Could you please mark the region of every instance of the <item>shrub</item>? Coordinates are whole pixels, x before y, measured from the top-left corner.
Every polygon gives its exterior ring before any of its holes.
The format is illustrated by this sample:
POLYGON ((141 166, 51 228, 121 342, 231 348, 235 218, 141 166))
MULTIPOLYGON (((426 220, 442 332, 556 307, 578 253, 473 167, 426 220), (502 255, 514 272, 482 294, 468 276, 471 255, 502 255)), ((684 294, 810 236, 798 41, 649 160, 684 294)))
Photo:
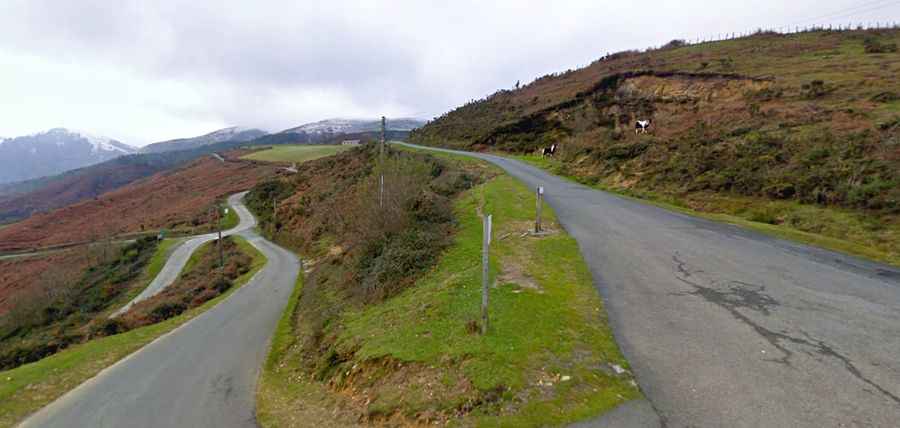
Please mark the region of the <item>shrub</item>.
POLYGON ((674 39, 669 42, 661 47, 660 49, 664 50, 669 49, 673 49, 683 47, 687 45, 687 43, 682 39, 674 39))
POLYGON ((898 48, 896 43, 892 42, 888 43, 884 43, 877 38, 873 36, 869 36, 864 39, 863 43, 865 52, 870 54, 881 53, 892 53, 897 52, 898 48))
POLYGON ((812 99, 821 97, 827 94, 830 90, 826 85, 824 81, 818 79, 802 85, 801 89, 801 93, 805 98, 812 99))
POLYGON ((890 91, 885 91, 887 92, 882 92, 872 97, 871 100, 875 102, 884 103, 889 103, 895 101, 900 100, 900 95, 894 92, 890 91))
POLYGON ((166 302, 157 306, 150 312, 149 317, 153 323, 160 322, 179 315, 187 309, 185 304, 166 302))

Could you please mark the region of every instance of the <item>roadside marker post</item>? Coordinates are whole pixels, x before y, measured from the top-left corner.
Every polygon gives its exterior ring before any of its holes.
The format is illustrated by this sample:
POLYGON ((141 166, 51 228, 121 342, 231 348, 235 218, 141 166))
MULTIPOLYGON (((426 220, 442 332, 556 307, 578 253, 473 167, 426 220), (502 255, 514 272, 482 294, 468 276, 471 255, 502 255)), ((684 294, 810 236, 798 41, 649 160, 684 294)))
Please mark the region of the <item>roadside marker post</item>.
POLYGON ((486 336, 488 329, 489 318, 488 314, 489 294, 489 249, 491 241, 492 217, 490 214, 483 217, 483 241, 482 264, 482 319, 481 334, 486 336))
POLYGON ((538 186, 536 190, 536 211, 535 230, 534 228, 536 234, 542 232, 542 203, 544 191, 544 186, 538 186))

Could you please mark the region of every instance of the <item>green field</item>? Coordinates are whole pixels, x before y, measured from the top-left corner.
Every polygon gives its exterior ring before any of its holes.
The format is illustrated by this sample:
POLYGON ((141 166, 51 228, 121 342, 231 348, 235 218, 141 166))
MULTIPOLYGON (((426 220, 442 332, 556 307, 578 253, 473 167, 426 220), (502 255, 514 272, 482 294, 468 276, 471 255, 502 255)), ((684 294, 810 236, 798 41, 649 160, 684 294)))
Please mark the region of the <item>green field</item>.
POLYGON ((277 146, 250 154, 243 157, 245 159, 269 162, 303 162, 323 157, 330 156, 353 147, 351 146, 329 145, 284 145, 277 146))

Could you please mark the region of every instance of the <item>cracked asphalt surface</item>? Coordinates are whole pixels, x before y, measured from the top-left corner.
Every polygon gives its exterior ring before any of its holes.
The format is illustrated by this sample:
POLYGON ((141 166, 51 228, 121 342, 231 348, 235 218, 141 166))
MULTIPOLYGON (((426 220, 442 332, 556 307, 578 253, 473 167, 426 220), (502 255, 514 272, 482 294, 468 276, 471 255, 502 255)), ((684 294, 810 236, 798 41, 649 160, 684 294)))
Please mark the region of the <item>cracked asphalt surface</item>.
POLYGON ((733 226, 673 212, 576 184, 515 160, 484 154, 448 151, 491 161, 531 187, 545 186, 545 200, 553 207, 562 226, 577 239, 606 305, 613 331, 650 403, 630 403, 606 416, 577 426, 756 427, 900 427, 900 269, 767 236, 733 226))
MULTIPOLYGON (((291 293, 299 270, 299 259, 288 251, 262 238, 251 229, 255 221, 237 197, 231 201, 241 218, 241 230, 237 234, 244 237, 267 257, 267 263, 249 282, 209 310, 105 370, 31 416, 20 426, 29 427, 255 427, 255 389, 258 372, 267 353, 267 345, 291 293)), ((182 265, 191 254, 174 252, 171 257, 183 257, 182 265)))

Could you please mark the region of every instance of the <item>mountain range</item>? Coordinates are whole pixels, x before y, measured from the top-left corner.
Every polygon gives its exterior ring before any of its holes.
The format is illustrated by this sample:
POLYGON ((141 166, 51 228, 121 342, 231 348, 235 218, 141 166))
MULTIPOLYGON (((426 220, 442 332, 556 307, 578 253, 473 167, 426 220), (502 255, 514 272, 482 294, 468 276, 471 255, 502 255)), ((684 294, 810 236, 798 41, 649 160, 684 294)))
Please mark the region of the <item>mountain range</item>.
POLYGON ((139 151, 142 153, 157 153, 169 151, 191 149, 206 145, 229 141, 249 141, 268 134, 267 132, 259 129, 236 127, 229 127, 196 137, 171 140, 150 144, 144 147, 139 151))
MULTIPOLYGON (((43 148, 42 141, 54 141, 51 147, 76 149, 81 138, 98 145, 97 150, 110 157, 98 162, 88 159, 81 166, 69 167, 70 163, 43 170, 56 172, 29 174, 26 179, 0 181, 0 224, 18 220, 37 212, 44 212, 95 197, 156 173, 177 167, 197 158, 214 153, 220 153, 242 146, 264 146, 282 144, 332 144, 344 139, 366 139, 377 138, 381 120, 363 120, 329 119, 270 134, 262 130, 236 127, 225 128, 202 136, 172 140, 156 143, 137 149, 107 138, 89 136, 85 133, 58 129, 36 135, 53 134, 57 140, 45 136, 40 138, 22 137, 14 139, 0 140, 0 149, 9 141, 17 140, 18 151, 0 152, 0 165, 16 163, 18 153, 23 150, 30 153, 30 143, 35 143, 35 151, 39 154, 50 151, 43 148), (121 150, 106 154, 108 145, 121 150)), ((410 129, 425 123, 414 119, 388 120, 386 137, 390 139, 406 139, 410 129)), ((48 157, 42 161, 51 164, 58 158, 48 157)))
POLYGON ((112 159, 122 155, 136 153, 138 149, 113 139, 93 135, 89 133, 61 128, 55 128, 48 131, 14 138, 0 139, 0 183, 25 180, 59 173, 112 159))
MULTIPOLYGON (((348 119, 334 118, 306 124, 281 131, 282 134, 289 133, 303 133, 312 135, 333 134, 346 134, 379 131, 381 126, 381 120, 363 119, 348 119)), ((396 119, 388 119, 386 125, 386 130, 401 131, 410 131, 422 126, 426 123, 422 120, 411 118, 400 118, 396 119)))

